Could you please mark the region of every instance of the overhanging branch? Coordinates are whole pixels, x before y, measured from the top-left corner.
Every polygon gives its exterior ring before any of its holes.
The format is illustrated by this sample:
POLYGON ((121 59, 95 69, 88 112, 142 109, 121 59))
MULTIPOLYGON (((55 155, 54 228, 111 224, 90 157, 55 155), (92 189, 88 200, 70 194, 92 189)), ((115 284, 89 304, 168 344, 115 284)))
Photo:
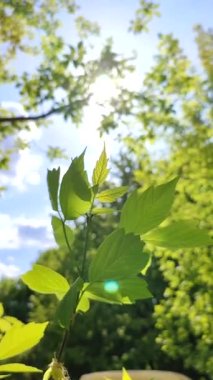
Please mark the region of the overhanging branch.
POLYGON ((59 113, 60 112, 66 108, 70 107, 72 105, 66 105, 64 106, 58 107, 56 108, 52 108, 48 111, 37 115, 21 116, 14 116, 0 117, 0 123, 17 122, 34 121, 47 118, 53 114, 59 113))

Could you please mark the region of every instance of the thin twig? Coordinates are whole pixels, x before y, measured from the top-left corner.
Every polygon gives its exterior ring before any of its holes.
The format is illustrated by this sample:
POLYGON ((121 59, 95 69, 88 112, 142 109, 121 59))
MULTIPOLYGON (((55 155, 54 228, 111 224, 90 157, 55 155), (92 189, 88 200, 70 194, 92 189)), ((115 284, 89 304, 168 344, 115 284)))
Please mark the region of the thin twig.
POLYGON ((81 271, 81 277, 84 278, 84 276, 86 260, 87 248, 88 250, 89 236, 90 228, 91 216, 89 213, 86 217, 86 225, 85 240, 83 252, 82 266, 81 271))
MULTIPOLYGON (((66 244, 68 248, 70 254, 72 254, 71 245, 70 245, 66 231, 66 228, 65 221, 62 216, 60 212, 58 211, 59 216, 62 223, 62 226, 65 239, 66 244)), ((77 264, 76 262, 76 264, 79 277, 80 275, 80 270, 77 264)))
MULTIPOLYGON (((89 213, 86 216, 86 225, 85 240, 83 252, 82 269, 81 267, 80 275, 83 279, 84 277, 85 266, 86 260, 86 256, 88 248, 89 237, 90 227, 92 216, 92 212, 94 200, 93 196, 89 213)), ((82 296, 81 292, 79 292, 75 310, 73 317, 71 320, 70 324, 69 329, 65 330, 62 340, 62 341, 57 357, 57 358, 59 362, 61 358, 68 339, 70 330, 72 325, 73 325, 77 314, 76 311, 77 306, 82 296)), ((70 246, 67 237, 66 233, 65 222, 60 213, 61 212, 58 212, 63 226, 63 230, 66 242, 68 246, 69 248, 70 246)))

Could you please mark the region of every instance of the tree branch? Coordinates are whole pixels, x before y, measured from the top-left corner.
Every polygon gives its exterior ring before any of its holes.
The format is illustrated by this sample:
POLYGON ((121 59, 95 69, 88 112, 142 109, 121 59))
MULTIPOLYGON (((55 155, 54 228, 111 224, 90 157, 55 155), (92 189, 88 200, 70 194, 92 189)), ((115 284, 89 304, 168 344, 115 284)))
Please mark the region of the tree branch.
POLYGON ((54 107, 52 108, 48 111, 37 115, 21 116, 2 117, 0 117, 0 125, 1 123, 14 122, 21 122, 30 121, 34 121, 47 118, 53 114, 58 113, 66 108, 70 107, 72 105, 68 104, 70 105, 66 105, 55 108, 54 107))

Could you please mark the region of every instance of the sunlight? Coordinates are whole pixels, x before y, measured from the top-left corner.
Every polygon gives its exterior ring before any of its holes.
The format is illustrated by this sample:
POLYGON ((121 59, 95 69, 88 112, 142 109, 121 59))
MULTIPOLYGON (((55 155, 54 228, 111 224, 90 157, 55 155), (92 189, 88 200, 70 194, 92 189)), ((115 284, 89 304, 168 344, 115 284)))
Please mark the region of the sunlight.
POLYGON ((97 103, 102 104, 109 101, 111 98, 117 96, 118 92, 118 90, 115 82, 113 79, 106 75, 100 75, 96 80, 91 87, 91 91, 93 95, 92 97, 94 102, 97 103))

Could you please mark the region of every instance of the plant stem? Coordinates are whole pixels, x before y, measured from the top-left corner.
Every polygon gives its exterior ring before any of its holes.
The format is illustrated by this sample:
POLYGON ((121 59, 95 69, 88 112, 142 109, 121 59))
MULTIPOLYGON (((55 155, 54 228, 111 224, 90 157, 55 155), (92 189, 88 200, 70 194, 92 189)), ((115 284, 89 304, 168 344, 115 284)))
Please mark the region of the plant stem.
POLYGON ((85 239, 83 253, 82 265, 81 272, 81 277, 84 278, 85 267, 86 261, 86 256, 88 247, 89 237, 90 228, 91 220, 91 214, 88 214, 86 217, 86 226, 85 239))
MULTIPOLYGON (((85 238, 84 245, 81 272, 78 267, 79 273, 79 275, 84 279, 86 259, 87 249, 88 251, 89 235, 90 230, 92 215, 92 210, 94 201, 94 197, 93 197, 90 210, 88 214, 86 215, 85 234, 85 238)), ((69 334, 71 327, 74 323, 77 314, 76 311, 75 312, 72 319, 70 323, 69 329, 65 330, 59 350, 58 354, 57 355, 57 359, 59 362, 61 358, 69 336, 69 334)), ((65 240, 69 250, 71 253, 71 248, 67 237, 65 225, 65 221, 59 213, 60 218, 62 223, 65 240)), ((76 304, 76 308, 81 297, 79 292, 78 299, 78 300, 76 304)))
POLYGON ((71 248, 67 235, 65 226, 65 222, 63 219, 62 222, 63 231, 66 243, 69 250, 71 253, 71 248))
POLYGON ((57 360, 60 361, 65 347, 68 339, 69 334, 69 330, 65 330, 64 333, 61 344, 59 350, 58 354, 57 355, 57 360))
MULTIPOLYGON (((59 216, 62 223, 62 226, 65 239, 66 243, 67 246, 70 254, 72 254, 72 252, 70 244, 67 236, 66 229, 65 221, 61 215, 59 211, 58 212, 59 216)), ((80 270, 77 264, 76 263, 78 273, 80 277, 80 270)))

